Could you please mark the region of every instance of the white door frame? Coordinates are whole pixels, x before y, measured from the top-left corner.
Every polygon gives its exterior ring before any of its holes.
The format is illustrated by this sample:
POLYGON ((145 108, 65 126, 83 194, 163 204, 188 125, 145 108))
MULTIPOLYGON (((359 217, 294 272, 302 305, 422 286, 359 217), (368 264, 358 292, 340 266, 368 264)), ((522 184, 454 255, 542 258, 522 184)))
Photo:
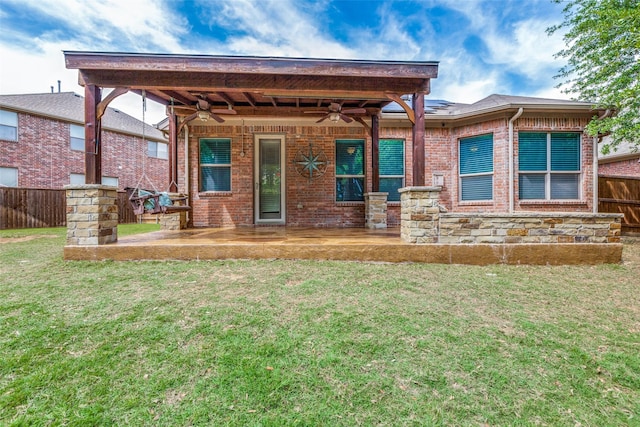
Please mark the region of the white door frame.
POLYGON ((284 134, 255 134, 254 138, 254 220, 255 224, 286 224, 286 219, 286 148, 285 143, 286 139, 284 134), (260 178, 259 180, 261 158, 260 157, 260 140, 280 140, 280 218, 261 219, 260 206, 260 178))

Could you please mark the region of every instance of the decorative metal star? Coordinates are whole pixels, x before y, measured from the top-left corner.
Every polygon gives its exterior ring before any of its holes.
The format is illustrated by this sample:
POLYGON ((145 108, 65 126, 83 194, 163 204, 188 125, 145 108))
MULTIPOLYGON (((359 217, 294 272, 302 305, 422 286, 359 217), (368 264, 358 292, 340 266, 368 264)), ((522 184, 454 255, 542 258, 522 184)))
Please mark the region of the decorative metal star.
POLYGON ((297 168, 300 174, 308 177, 310 181, 314 178, 314 173, 318 176, 323 175, 326 169, 327 162, 326 157, 322 151, 314 154, 312 145, 309 145, 308 155, 301 150, 298 152, 298 160, 296 160, 297 168))

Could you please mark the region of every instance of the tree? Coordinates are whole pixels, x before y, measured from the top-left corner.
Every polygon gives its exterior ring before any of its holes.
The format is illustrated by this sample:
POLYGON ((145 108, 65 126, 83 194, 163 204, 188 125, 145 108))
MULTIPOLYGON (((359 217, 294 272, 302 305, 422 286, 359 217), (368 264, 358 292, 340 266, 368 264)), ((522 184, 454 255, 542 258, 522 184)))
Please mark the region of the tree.
MULTIPOLYGON (((556 57, 567 59, 567 65, 561 68, 557 77, 563 79, 559 86, 564 86, 564 92, 595 103, 598 108, 611 109, 613 114, 592 120, 587 127, 587 132, 592 135, 611 133, 611 146, 603 147, 607 152, 625 140, 640 146, 640 0, 569 0, 564 9, 564 21, 560 24, 546 29, 549 35, 562 30, 567 30, 564 39, 567 47, 556 54, 556 57)), ((552 0, 558 3, 563 3, 567 0, 552 0)))

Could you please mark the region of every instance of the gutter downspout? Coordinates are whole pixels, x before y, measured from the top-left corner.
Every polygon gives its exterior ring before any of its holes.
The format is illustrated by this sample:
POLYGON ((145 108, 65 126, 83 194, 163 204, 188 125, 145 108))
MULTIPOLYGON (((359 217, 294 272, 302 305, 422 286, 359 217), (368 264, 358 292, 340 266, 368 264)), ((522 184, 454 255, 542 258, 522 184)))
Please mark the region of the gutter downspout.
POLYGON ((514 213, 514 122, 522 115, 524 110, 523 107, 520 107, 516 114, 508 121, 509 140, 508 153, 509 161, 508 165, 509 177, 509 213, 514 213))
MULTIPOLYGON (((602 135, 597 135, 593 137, 593 156, 592 165, 593 173, 592 182, 593 192, 592 199, 593 197, 592 204, 593 204, 592 208, 593 214, 598 213, 599 196, 598 173, 598 156, 599 152, 598 145, 599 140, 602 138, 602 135)), ((598 117, 598 121, 611 115, 611 110, 607 109, 602 115, 598 117)))

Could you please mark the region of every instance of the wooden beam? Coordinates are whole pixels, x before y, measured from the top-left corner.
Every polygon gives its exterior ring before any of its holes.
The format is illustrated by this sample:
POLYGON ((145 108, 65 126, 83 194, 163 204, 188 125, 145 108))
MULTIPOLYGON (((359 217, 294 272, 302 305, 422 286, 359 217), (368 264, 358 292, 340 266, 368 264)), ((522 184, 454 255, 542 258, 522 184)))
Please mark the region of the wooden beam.
POLYGON ((250 93, 246 92, 242 92, 242 94, 249 104, 253 107, 257 106, 256 105, 256 102, 252 95, 250 93))
POLYGON ((122 87, 115 87, 97 106, 97 119, 100 120, 104 114, 110 102, 116 98, 128 92, 130 88, 122 87))
POLYGON ((412 102, 415 115, 415 121, 413 125, 413 186, 425 186, 425 134, 424 111, 424 93, 420 92, 418 93, 414 93, 412 102))
POLYGON ((436 78, 438 73, 438 63, 431 61, 389 61, 287 58, 235 56, 193 55, 142 54, 130 53, 95 53, 64 51, 66 68, 87 70, 93 69, 145 71, 151 69, 158 71, 183 70, 189 74, 206 73, 249 74, 281 74, 325 76, 323 75, 375 78, 404 79, 409 78, 436 78))
POLYGON ((408 117, 412 124, 415 124, 415 117, 414 110, 402 99, 400 95, 396 94, 388 93, 387 95, 388 99, 390 99, 394 101, 400 105, 404 110, 407 113, 408 117))
POLYGON ((169 148, 168 152, 169 174, 169 192, 178 192, 177 182, 178 180, 177 174, 178 166, 177 168, 178 156, 178 135, 177 116, 174 114, 168 114, 169 128, 169 148))
MULTIPOLYGON (((352 116, 351 116, 354 120, 362 125, 369 136, 372 136, 372 127, 371 127, 366 123, 362 117, 352 116)), ((375 115, 371 117, 377 117, 377 115, 375 115)), ((372 126, 373 124, 373 119, 372 121, 372 126)))
POLYGON ((372 140, 372 192, 378 192, 380 187, 379 166, 379 120, 378 115, 371 115, 371 126, 370 133, 372 140))
POLYGON ((232 107, 234 104, 235 103, 234 100, 229 97, 226 93, 218 91, 218 92, 215 94, 225 101, 228 105, 232 107))
POLYGON ((118 71, 104 70, 80 70, 83 83, 107 87, 125 86, 134 89, 149 89, 210 92, 263 92, 268 96, 297 97, 351 98, 358 99, 388 99, 386 93, 403 94, 424 91, 428 86, 428 79, 389 79, 342 77, 329 75, 307 76, 198 73, 189 73, 182 71, 168 71, 160 72, 148 70, 139 71, 123 70, 118 71))
POLYGON ((84 102, 85 110, 85 184, 101 184, 101 152, 102 152, 100 119, 98 117, 98 105, 101 99, 101 92, 100 88, 94 85, 85 85, 85 98, 84 102))

